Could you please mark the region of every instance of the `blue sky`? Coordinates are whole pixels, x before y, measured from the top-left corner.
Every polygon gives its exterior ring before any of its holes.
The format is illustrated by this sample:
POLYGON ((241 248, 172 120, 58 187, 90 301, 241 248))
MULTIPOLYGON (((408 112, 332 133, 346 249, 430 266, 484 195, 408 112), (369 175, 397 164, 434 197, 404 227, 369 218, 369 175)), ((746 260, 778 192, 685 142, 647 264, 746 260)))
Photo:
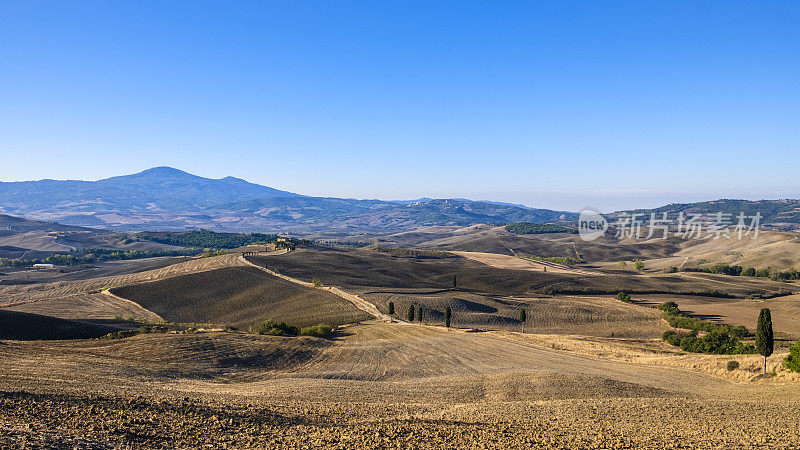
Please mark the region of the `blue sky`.
POLYGON ((677 1, 405 2, 208 2, 0 1, 0 181, 39 179, 99 179, 165 164, 213 179, 230 175, 303 194, 365 198, 467 197, 570 210, 591 206, 606 210, 721 197, 752 198, 800 197, 797 157, 800 144, 800 2, 677 1))

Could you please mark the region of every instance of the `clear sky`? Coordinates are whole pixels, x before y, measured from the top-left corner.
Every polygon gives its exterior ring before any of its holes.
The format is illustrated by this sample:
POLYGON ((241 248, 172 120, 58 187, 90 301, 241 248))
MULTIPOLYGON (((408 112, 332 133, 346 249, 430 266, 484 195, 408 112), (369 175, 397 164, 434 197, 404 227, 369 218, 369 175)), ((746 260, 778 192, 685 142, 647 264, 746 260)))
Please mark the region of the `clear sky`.
POLYGON ((216 179, 229 175, 302 194, 364 198, 465 197, 571 210, 591 205, 605 210, 722 197, 749 198, 800 197, 800 1, 525 1, 521 2, 411 1, 149 2, 148 1, 0 1, 0 181, 39 179, 98 179, 166 165, 216 179))

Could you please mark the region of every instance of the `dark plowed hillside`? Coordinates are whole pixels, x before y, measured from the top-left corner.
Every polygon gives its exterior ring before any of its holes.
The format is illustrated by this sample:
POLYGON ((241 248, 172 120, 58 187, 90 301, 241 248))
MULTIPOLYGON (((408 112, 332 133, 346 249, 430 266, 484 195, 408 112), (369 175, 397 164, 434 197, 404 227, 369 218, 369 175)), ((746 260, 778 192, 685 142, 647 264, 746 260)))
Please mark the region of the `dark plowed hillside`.
POLYGON ((168 321, 184 323, 212 323, 247 328, 268 318, 289 323, 298 327, 322 323, 337 325, 365 320, 372 317, 358 309, 348 301, 326 291, 301 286, 278 278, 252 267, 230 267, 191 274, 143 284, 120 287, 112 290, 115 295, 134 301, 168 321))
POLYGON ((393 301, 397 317, 406 319, 408 308, 412 305, 423 310, 423 322, 435 325, 443 325, 445 308, 450 307, 452 313, 451 322, 453 327, 520 331, 522 324, 519 319, 521 308, 527 311, 526 331, 536 333, 635 338, 658 338, 668 329, 660 311, 654 308, 647 308, 624 303, 610 297, 597 297, 583 298, 571 296, 524 298, 493 297, 465 292, 417 293, 375 292, 361 293, 362 298, 375 304, 381 311, 388 313, 388 303, 393 301))
POLYGON ((282 255, 247 257, 250 262, 307 282, 318 277, 322 283, 346 287, 363 286, 394 288, 418 288, 447 289, 452 288, 453 276, 457 277, 457 284, 460 289, 507 295, 528 292, 543 288, 563 278, 556 275, 523 271, 497 269, 463 258, 420 259, 390 256, 369 250, 302 249, 282 255))
POLYGON ((549 273, 495 268, 481 263, 463 258, 417 259, 391 256, 368 250, 347 250, 317 248, 297 250, 283 255, 247 257, 252 263, 307 282, 317 277, 323 283, 353 288, 358 287, 371 287, 401 289, 451 289, 454 274, 460 290, 500 295, 551 294, 615 294, 621 291, 632 293, 669 293, 693 295, 728 296, 742 298, 752 296, 771 295, 781 289, 790 289, 777 283, 768 284, 760 283, 736 285, 698 277, 636 275, 622 276, 593 276, 549 273))
POLYGON ((27 340, 62 340, 95 338, 130 327, 123 325, 105 324, 61 319, 53 317, 7 310, 0 310, 0 339, 27 340))

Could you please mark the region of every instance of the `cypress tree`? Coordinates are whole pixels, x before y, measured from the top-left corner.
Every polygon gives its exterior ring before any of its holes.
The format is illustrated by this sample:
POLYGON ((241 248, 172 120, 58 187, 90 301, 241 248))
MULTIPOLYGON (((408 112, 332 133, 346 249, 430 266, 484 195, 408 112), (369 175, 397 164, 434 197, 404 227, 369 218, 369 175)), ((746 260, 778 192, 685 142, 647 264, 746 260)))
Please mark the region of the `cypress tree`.
POLYGON ((417 321, 421 323, 423 318, 423 314, 422 307, 420 306, 418 307, 417 308, 417 321))
POLYGON ((447 328, 450 328, 451 322, 451 309, 448 305, 445 310, 445 324, 447 328))
POLYGON ((520 317, 519 319, 522 324, 522 331, 524 334, 524 325, 526 321, 527 317, 527 314, 525 309, 521 309, 523 310, 520 310, 520 317))
POLYGON ((767 357, 772 355, 774 347, 773 330, 772 326, 771 313, 768 308, 763 308, 759 315, 756 334, 756 350, 760 355, 764 356, 764 374, 766 374, 767 357))
POLYGON ((452 279, 453 286, 453 290, 456 290, 457 288, 457 279, 456 275, 453 275, 453 281, 452 279))
POLYGON ((393 315, 395 313, 394 304, 393 302, 389 302, 388 307, 388 311, 389 315, 393 315))
POLYGON ((414 318, 415 311, 413 305, 410 305, 408 311, 407 318, 409 322, 413 322, 414 318))

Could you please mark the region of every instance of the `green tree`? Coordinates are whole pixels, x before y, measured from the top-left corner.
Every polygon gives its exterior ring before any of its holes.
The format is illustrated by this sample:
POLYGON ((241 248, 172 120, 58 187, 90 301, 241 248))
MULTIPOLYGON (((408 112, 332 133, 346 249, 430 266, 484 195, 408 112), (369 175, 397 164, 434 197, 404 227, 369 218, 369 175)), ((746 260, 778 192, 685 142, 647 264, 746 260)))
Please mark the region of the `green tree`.
POLYGON ((766 374, 766 370, 767 358, 772 355, 774 347, 773 329, 772 324, 770 308, 763 308, 760 312, 757 325, 756 338, 756 352, 764 357, 764 374, 766 374))
POLYGON ((627 263, 624 261, 620 261, 617 263, 620 269, 623 269, 627 267, 627 263))
POLYGON ((423 313, 422 308, 423 307, 419 306, 416 311, 417 313, 417 321, 421 323, 423 319, 423 313))
POLYGON ((409 322, 413 322, 415 315, 415 310, 414 305, 410 305, 408 311, 407 315, 407 319, 409 322))
POLYGON ((452 283, 453 287, 453 290, 456 290, 457 288, 457 279, 456 275, 453 275, 452 283))
POLYGON ((645 268, 645 263, 640 259, 638 259, 633 262, 635 270, 639 272, 640 272, 644 270, 645 268))
POLYGON ((623 302, 630 303, 632 303, 632 299, 631 299, 630 295, 624 292, 620 292, 617 296, 617 299, 623 302))
POLYGON ((800 372, 800 340, 790 348, 790 354, 785 358, 784 363, 787 369, 794 372, 800 372))
POLYGON ((450 328, 451 322, 451 307, 449 306, 447 306, 445 310, 445 326, 448 328, 450 328))
POLYGON ((393 302, 389 302, 388 307, 388 314, 390 315, 394 315, 395 311, 394 304, 393 302))
POLYGON ((525 309, 521 309, 520 312, 519 319, 521 323, 522 329, 523 334, 524 332, 524 327, 527 317, 527 313, 525 309))

